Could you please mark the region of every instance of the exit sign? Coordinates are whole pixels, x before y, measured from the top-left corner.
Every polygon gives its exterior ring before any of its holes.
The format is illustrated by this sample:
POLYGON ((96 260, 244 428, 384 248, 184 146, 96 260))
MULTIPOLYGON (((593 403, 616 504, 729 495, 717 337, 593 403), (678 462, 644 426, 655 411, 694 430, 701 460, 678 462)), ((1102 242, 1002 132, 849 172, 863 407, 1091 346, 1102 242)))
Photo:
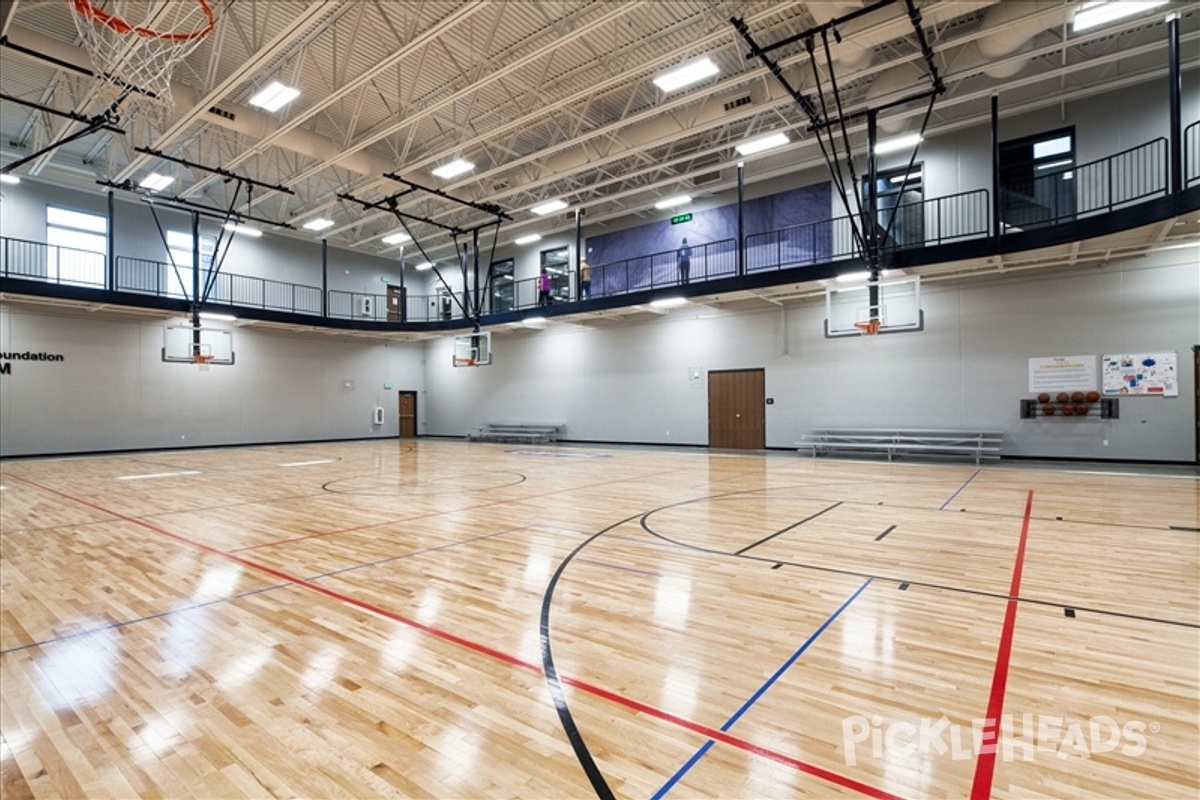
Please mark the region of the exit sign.
POLYGON ((673 216, 671 219, 671 224, 679 224, 689 222, 692 220, 693 216, 691 213, 681 214, 682 215, 673 216))

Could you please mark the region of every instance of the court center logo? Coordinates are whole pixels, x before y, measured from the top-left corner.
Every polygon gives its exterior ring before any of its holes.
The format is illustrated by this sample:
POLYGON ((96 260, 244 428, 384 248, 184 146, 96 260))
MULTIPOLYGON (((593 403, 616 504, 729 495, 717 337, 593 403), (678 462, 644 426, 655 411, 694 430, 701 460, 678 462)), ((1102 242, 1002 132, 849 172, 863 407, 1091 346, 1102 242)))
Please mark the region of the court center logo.
POLYGON ((1122 724, 1107 715, 1096 716, 1082 722, 1069 722, 1062 717, 1025 713, 1018 718, 1009 713, 998 718, 973 719, 969 726, 951 723, 945 715, 937 719, 923 718, 917 724, 903 721, 884 725, 882 717, 849 716, 842 720, 843 744, 846 766, 855 766, 860 753, 869 746, 872 757, 909 757, 915 754, 947 756, 954 760, 969 760, 983 754, 995 754, 1006 761, 1030 761, 1039 753, 1050 753, 1060 758, 1089 758, 1093 755, 1118 750, 1125 756, 1136 757, 1144 752, 1147 745, 1146 732, 1157 732, 1159 724, 1129 721, 1122 724))

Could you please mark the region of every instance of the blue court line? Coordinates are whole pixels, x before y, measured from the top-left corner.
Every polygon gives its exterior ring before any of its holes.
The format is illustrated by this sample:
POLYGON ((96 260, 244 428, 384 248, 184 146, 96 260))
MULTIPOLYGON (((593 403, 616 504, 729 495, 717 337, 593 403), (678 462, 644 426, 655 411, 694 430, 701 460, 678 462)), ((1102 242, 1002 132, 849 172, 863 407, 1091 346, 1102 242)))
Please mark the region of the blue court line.
MULTIPOLYGON (((827 618, 793 654, 718 730, 726 733, 736 722, 792 665, 865 589, 874 579, 869 578, 827 618)), ((716 743, 710 739, 652 796, 652 800, 660 800, 703 756, 716 743)))
POLYGON ((944 510, 949 503, 960 493, 961 493, 972 480, 980 474, 981 469, 977 469, 939 508, 939 510, 944 510))

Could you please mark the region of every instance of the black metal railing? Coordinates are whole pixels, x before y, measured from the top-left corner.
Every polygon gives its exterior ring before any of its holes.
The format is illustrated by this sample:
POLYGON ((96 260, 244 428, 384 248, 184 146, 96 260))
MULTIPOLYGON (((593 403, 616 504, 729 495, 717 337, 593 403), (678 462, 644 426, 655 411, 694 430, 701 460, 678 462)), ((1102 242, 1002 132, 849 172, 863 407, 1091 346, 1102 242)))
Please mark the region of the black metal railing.
POLYGON ((677 250, 664 251, 593 266, 591 292, 594 297, 604 297, 710 280, 737 275, 737 246, 734 238, 712 242, 692 245, 686 273, 682 268, 677 250))
POLYGON ((1189 125, 1184 129, 1183 138, 1183 151, 1184 187, 1190 187, 1200 183, 1200 120, 1189 125))
POLYGON ((1166 195, 1168 188, 1168 142, 1161 137, 1147 143, 1104 158, 1037 177, 1030 181, 1008 185, 1003 189, 1001 215, 1007 230, 1026 230, 1044 225, 1055 224, 1101 214, 1160 195, 1166 195))
POLYGON ((51 283, 97 288, 106 288, 106 259, 103 253, 68 248, 37 242, 4 237, 0 250, 0 272, 7 277, 51 283))

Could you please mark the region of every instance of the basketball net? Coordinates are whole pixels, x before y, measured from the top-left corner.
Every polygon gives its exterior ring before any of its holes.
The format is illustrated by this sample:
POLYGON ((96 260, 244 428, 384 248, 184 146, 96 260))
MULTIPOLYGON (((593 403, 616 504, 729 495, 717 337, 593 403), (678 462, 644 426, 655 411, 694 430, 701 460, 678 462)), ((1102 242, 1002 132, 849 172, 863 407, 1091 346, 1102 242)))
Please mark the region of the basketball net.
POLYGON ((76 27, 89 54, 98 78, 118 88, 114 102, 128 96, 137 100, 126 107, 126 115, 145 113, 161 125, 169 118, 173 108, 170 87, 174 67, 195 49, 213 29, 214 13, 207 0, 68 0, 71 4, 76 27))

